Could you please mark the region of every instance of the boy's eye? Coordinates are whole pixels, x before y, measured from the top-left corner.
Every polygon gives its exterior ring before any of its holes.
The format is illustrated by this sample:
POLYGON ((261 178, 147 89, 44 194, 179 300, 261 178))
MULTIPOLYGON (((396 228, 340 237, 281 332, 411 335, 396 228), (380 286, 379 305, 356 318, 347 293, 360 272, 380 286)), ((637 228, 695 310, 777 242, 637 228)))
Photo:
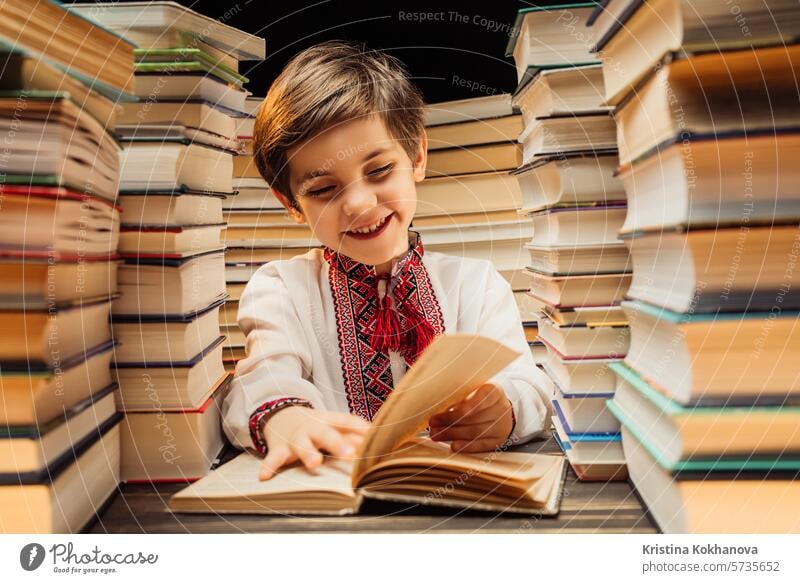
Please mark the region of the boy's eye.
POLYGON ((369 172, 368 171, 368 175, 373 176, 379 176, 387 173, 391 171, 394 165, 392 162, 381 167, 375 169, 369 172))
POLYGON ((307 195, 312 196, 319 196, 328 193, 332 192, 335 187, 331 185, 330 186, 322 187, 317 189, 309 190, 306 193, 307 195))

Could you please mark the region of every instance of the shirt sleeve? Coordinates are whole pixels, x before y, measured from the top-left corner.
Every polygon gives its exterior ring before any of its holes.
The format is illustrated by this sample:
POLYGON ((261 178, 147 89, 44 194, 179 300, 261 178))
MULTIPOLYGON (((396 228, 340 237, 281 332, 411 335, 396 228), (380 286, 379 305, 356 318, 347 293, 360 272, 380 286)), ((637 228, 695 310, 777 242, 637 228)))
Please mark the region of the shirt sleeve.
POLYGON ((236 373, 229 392, 222 406, 223 428, 230 441, 239 448, 249 448, 263 454, 267 448, 258 432, 260 417, 274 411, 277 406, 285 406, 288 402, 325 409, 321 393, 310 380, 312 367, 309 345, 298 314, 287 287, 274 265, 269 263, 255 273, 246 287, 241 298, 238 313, 238 323, 246 337, 246 357, 237 363, 236 373))
POLYGON ((511 443, 523 443, 537 437, 543 436, 550 423, 552 407, 553 384, 547 375, 537 367, 526 339, 517 305, 510 285, 490 264, 484 300, 481 310, 478 333, 497 340, 522 354, 490 381, 503 388, 512 405, 515 421, 514 428, 510 437, 511 443))

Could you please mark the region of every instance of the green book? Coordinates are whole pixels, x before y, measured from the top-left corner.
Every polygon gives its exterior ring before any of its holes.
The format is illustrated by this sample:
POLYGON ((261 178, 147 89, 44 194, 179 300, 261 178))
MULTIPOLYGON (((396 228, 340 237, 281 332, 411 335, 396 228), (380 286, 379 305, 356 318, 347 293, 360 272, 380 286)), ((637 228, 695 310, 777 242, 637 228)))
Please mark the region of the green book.
POLYGON ((620 378, 614 398, 606 402, 610 410, 662 468, 674 474, 685 472, 766 472, 800 470, 800 403, 775 399, 764 403, 747 404, 734 402, 730 404, 684 406, 668 398, 653 387, 633 369, 625 363, 610 363, 609 368, 620 378))
POLYGON ((176 48, 172 49, 134 49, 135 67, 136 72, 149 72, 163 68, 167 71, 180 71, 187 66, 193 71, 204 71, 227 82, 239 85, 246 84, 250 80, 200 49, 194 48, 176 48))
POLYGON ((526 15, 530 13, 541 12, 550 12, 560 10, 565 10, 589 8, 595 9, 598 6, 596 1, 588 2, 568 2, 547 6, 536 6, 526 7, 518 10, 517 14, 507 46, 505 56, 512 56, 517 39, 526 15))
POLYGON ((656 306, 639 300, 626 300, 621 303, 623 308, 628 308, 656 318, 677 324, 684 324, 702 322, 735 321, 753 319, 795 318, 800 317, 800 310, 782 310, 777 314, 772 312, 765 306, 758 312, 758 307, 751 311, 743 312, 724 312, 720 311, 707 313, 689 312, 683 313, 656 306))

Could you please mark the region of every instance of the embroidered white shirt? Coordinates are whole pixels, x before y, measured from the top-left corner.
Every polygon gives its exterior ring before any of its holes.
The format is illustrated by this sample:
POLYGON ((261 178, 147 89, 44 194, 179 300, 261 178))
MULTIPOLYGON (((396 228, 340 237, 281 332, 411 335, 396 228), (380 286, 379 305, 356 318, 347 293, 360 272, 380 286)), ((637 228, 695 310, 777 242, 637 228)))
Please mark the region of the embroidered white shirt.
MULTIPOLYGON (((348 412, 354 395, 348 395, 343 372, 335 304, 329 280, 329 265, 320 249, 314 249, 303 255, 266 264, 253 275, 240 300, 238 322, 246 337, 246 357, 238 362, 236 374, 222 408, 224 431, 233 444, 241 448, 254 449, 249 424, 251 414, 265 402, 288 397, 306 399, 315 408, 348 412)), ((549 425, 553 387, 551 381, 535 364, 525 337, 518 309, 510 286, 489 261, 460 257, 425 251, 422 260, 441 312, 446 333, 475 333, 495 338, 522 354, 491 381, 504 389, 513 407, 516 423, 512 439, 519 443, 542 435, 549 425)), ((406 362, 401 354, 389 351, 394 387, 406 371, 406 362)))

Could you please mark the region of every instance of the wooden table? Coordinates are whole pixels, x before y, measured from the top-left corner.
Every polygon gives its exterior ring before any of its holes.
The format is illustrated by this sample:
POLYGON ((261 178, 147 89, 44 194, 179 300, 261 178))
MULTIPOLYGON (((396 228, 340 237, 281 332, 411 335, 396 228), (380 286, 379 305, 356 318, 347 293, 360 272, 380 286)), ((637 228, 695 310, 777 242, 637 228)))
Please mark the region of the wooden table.
MULTIPOLYGON (((628 482, 601 483, 580 482, 570 468, 566 479, 560 513, 555 517, 530 517, 474 511, 463 511, 371 501, 364 501, 359 516, 341 517, 292 517, 253 515, 227 515, 173 514, 167 508, 169 497, 183 488, 184 484, 123 484, 98 517, 85 531, 93 533, 147 533, 344 532, 461 532, 504 533, 529 532, 534 533, 555 532, 578 533, 652 533, 658 531, 628 482)), ((514 449, 531 452, 558 452, 558 446, 550 439, 526 444, 514 449)), ((222 457, 225 462, 240 453, 230 447, 222 457)))

